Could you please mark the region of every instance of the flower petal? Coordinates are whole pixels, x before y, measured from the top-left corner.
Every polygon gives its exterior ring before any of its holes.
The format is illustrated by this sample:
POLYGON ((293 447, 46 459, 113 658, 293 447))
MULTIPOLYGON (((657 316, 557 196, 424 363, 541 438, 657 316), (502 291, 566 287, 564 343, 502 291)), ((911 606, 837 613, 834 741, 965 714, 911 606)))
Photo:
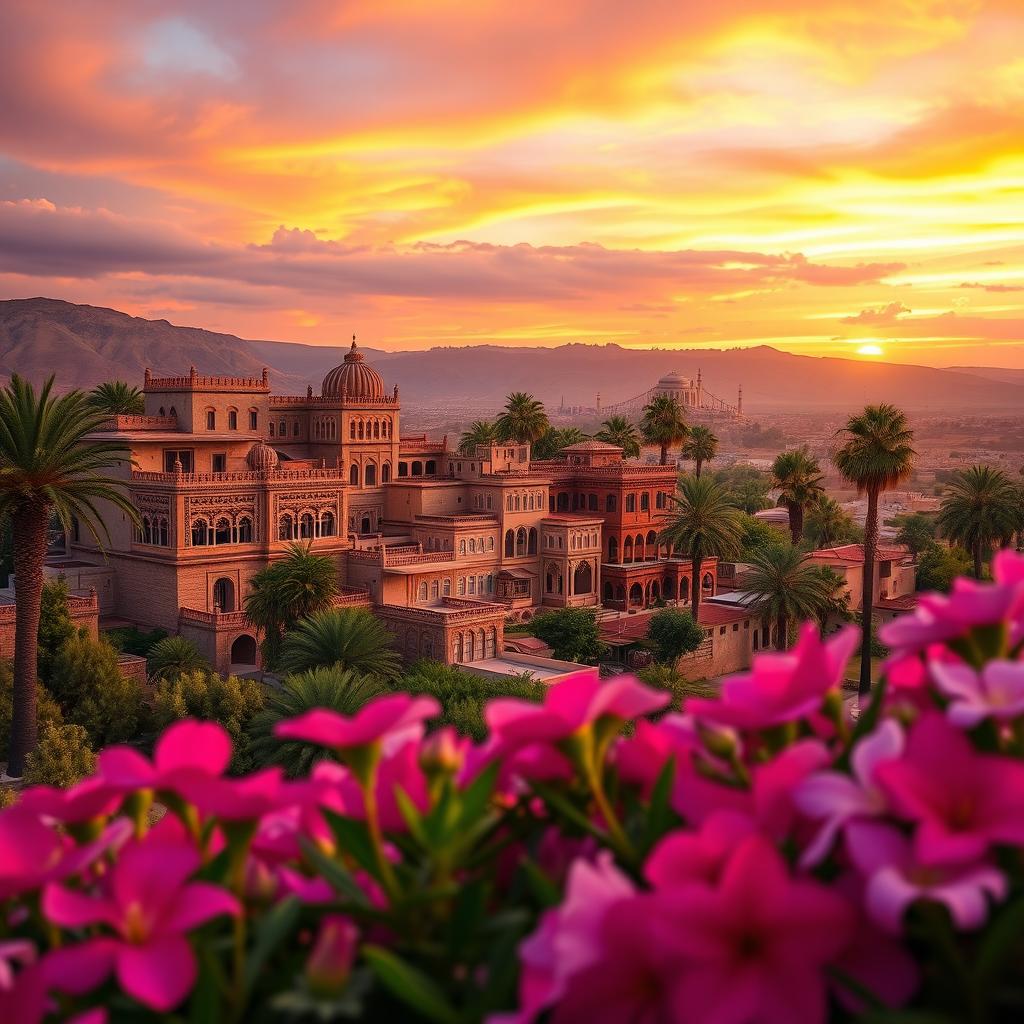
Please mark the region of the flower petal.
POLYGON ((187 940, 180 936, 164 936, 144 945, 138 946, 124 945, 119 948, 116 961, 117 976, 123 990, 150 1008, 165 1013, 180 1003, 189 992, 196 978, 197 968, 193 952, 187 940))
POLYGON ((48 953, 40 963, 47 988, 54 989, 76 995, 87 993, 103 982, 114 968, 119 943, 114 939, 101 938, 91 940, 78 945, 61 947, 48 953))
POLYGON ((169 932, 184 932, 216 916, 224 914, 237 915, 240 911, 239 903, 229 892, 219 886, 201 882, 186 884, 178 893, 175 904, 171 912, 162 923, 162 927, 169 932))
POLYGON ((77 928, 96 923, 114 924, 118 916, 115 908, 107 901, 90 897, 77 890, 71 890, 55 884, 49 884, 43 889, 42 908, 44 913, 49 920, 64 927, 77 928))
POLYGON ((231 758, 232 748, 230 737, 224 728, 217 723, 185 720, 176 723, 168 728, 157 742, 154 753, 154 763, 159 773, 165 773, 181 769, 195 769, 209 775, 220 776, 226 770, 231 758))

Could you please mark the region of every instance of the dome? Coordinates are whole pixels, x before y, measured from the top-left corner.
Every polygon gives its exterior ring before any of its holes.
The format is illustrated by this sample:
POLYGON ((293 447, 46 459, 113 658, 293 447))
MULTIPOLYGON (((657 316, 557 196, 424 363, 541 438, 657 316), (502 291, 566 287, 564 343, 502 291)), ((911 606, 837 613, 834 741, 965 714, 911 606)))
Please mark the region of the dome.
POLYGON ((277 452, 270 446, 262 442, 257 442, 249 451, 247 455, 247 463, 250 469, 256 472, 268 472, 277 468, 279 464, 279 458, 277 452))
POLYGON ((382 399, 385 392, 383 379, 379 373, 364 362, 364 357, 357 349, 354 337, 350 352, 345 356, 343 364, 332 369, 323 380, 321 393, 324 398, 337 399, 343 396, 353 400, 382 399))
POLYGON ((693 381, 674 371, 660 378, 657 385, 659 388, 672 389, 692 387, 693 381))

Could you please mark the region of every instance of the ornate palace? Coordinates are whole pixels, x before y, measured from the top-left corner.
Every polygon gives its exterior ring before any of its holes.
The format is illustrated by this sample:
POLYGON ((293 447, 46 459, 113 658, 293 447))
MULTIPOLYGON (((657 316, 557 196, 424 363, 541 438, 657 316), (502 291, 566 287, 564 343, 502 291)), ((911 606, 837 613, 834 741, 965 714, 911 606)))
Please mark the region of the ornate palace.
POLYGON ((502 654, 504 621, 528 618, 544 607, 604 605, 621 610, 643 609, 661 598, 688 601, 695 585, 709 595, 717 588, 717 565, 709 561, 699 582, 690 579, 690 564, 657 541, 675 485, 676 469, 624 461, 621 449, 592 440, 568 447, 554 461, 531 461, 529 444, 497 444, 466 454, 449 448, 445 439, 401 435, 399 388, 390 389, 353 344, 343 363, 327 374, 318 392, 297 396, 273 396, 269 379, 201 376, 144 377, 145 415, 112 417, 104 436, 116 436, 132 451, 128 488, 143 522, 136 530, 118 513, 107 516, 112 540, 101 553, 92 538, 74 530, 66 558, 52 566, 75 585, 97 589, 102 614, 183 634, 192 638, 221 670, 258 663, 257 639, 241 609, 251 577, 298 540, 337 561, 341 604, 370 606, 396 634, 405 657, 427 656, 451 663, 478 663, 502 654))

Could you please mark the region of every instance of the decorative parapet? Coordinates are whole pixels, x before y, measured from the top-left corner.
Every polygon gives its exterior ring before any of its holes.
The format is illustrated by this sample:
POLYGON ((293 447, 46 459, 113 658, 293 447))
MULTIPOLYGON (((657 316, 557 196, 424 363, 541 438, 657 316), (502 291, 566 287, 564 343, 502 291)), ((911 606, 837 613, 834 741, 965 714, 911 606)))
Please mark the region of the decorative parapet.
POLYGON ((427 438, 426 435, 402 436, 400 440, 400 454, 433 453, 449 454, 447 447, 447 433, 440 440, 427 438))
POLYGON ((270 408, 299 407, 324 407, 337 408, 343 405, 350 406, 397 407, 400 403, 397 395, 386 395, 378 397, 356 397, 343 393, 339 396, 327 397, 314 395, 296 396, 274 395, 270 397, 270 408))
POLYGON ((381 545, 365 549, 352 549, 347 556, 350 562, 391 567, 452 562, 456 559, 453 551, 423 551, 419 545, 392 546, 381 545))
MULTIPOLYGON (((179 610, 179 623, 204 626, 220 629, 245 628, 254 628, 244 610, 224 611, 209 611, 181 606, 179 610)), ((366 589, 347 586, 340 586, 330 605, 337 608, 354 607, 369 607, 373 604, 371 596, 366 589)))
POLYGON ((282 482, 297 483, 306 482, 331 481, 346 485, 348 481, 347 474, 342 470, 334 468, 309 468, 298 470, 277 469, 265 472, 241 471, 214 473, 183 473, 148 471, 133 471, 131 478, 132 483, 170 483, 180 486, 233 483, 282 482))
POLYGON ((193 365, 188 376, 153 377, 148 367, 145 371, 143 392, 213 391, 265 392, 269 394, 270 388, 268 369, 263 367, 262 377, 244 377, 199 375, 193 365))
MULTIPOLYGON (((86 618, 99 613, 99 599, 94 589, 86 593, 70 594, 67 600, 68 610, 72 618, 86 618)), ((5 596, 0 601, 0 624, 14 623, 16 614, 16 596, 5 596)))
POLYGON ((428 606, 381 605, 378 610, 382 616, 399 618, 408 621, 412 620, 439 625, 450 625, 459 623, 492 621, 497 617, 504 617, 506 610, 503 605, 495 602, 473 601, 449 597, 441 599, 440 604, 428 606))
POLYGON ((118 414, 107 417, 96 430, 103 431, 153 431, 176 430, 178 425, 177 416, 122 415, 118 414))

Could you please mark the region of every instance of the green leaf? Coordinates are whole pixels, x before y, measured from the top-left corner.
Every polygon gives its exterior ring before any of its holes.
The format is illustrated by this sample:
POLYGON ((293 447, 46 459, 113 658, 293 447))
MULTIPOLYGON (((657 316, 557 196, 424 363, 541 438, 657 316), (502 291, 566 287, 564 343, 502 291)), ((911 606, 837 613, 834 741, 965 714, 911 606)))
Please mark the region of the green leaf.
POLYGON ((558 887, 535 861, 527 857, 523 857, 520 863, 534 896, 542 906, 547 908, 561 903, 562 895, 558 887))
POLYGON ((336 891, 346 896, 359 905, 368 905, 369 901, 365 893, 342 863, 328 856, 317 846, 305 837, 300 837, 300 844, 304 855, 336 891))
POLYGON ((1018 952, 1024 940, 1024 898, 1018 897, 1014 902, 1004 907, 992 921, 978 950, 974 962, 974 974, 978 991, 986 991, 994 984, 998 975, 1010 957, 1018 952))
POLYGON ((486 810, 491 800, 499 768, 498 762, 492 762, 461 792, 459 824, 460 828, 470 825, 480 817, 486 810))
POLYGON ((372 842, 366 826, 362 823, 338 814, 326 808, 322 808, 322 813, 327 821, 341 850, 351 855, 357 863, 376 878, 378 874, 378 867, 372 842))
POLYGON ((670 828, 674 814, 669 804, 675 779, 675 756, 669 758, 659 774, 651 793, 643 844, 643 850, 648 851, 670 828))
POLYGON ((302 909, 302 904, 297 897, 291 896, 275 904, 260 922, 256 930, 253 947, 247 958, 244 975, 244 985, 246 992, 251 990, 269 957, 295 927, 302 909))
POLYGON ((396 786, 394 792, 397 806, 412 836, 425 848, 429 849, 431 845, 428 837, 424 829, 423 819, 419 811, 404 789, 396 786))
POLYGON ((600 838, 604 838, 604 834, 581 809, 577 807, 564 795, 552 787, 534 779, 530 784, 532 788, 548 807, 556 811, 568 820, 574 823, 586 831, 600 838))
POLYGON ((189 1013, 188 1018, 189 1024, 217 1024, 222 1019, 219 992, 218 976, 220 969, 209 949, 200 949, 199 974, 188 1003, 189 1013))
POLYGON ((439 987, 421 971, 382 947, 369 945, 363 947, 363 956, 383 985, 404 1003, 437 1024, 458 1024, 459 1016, 439 987))

